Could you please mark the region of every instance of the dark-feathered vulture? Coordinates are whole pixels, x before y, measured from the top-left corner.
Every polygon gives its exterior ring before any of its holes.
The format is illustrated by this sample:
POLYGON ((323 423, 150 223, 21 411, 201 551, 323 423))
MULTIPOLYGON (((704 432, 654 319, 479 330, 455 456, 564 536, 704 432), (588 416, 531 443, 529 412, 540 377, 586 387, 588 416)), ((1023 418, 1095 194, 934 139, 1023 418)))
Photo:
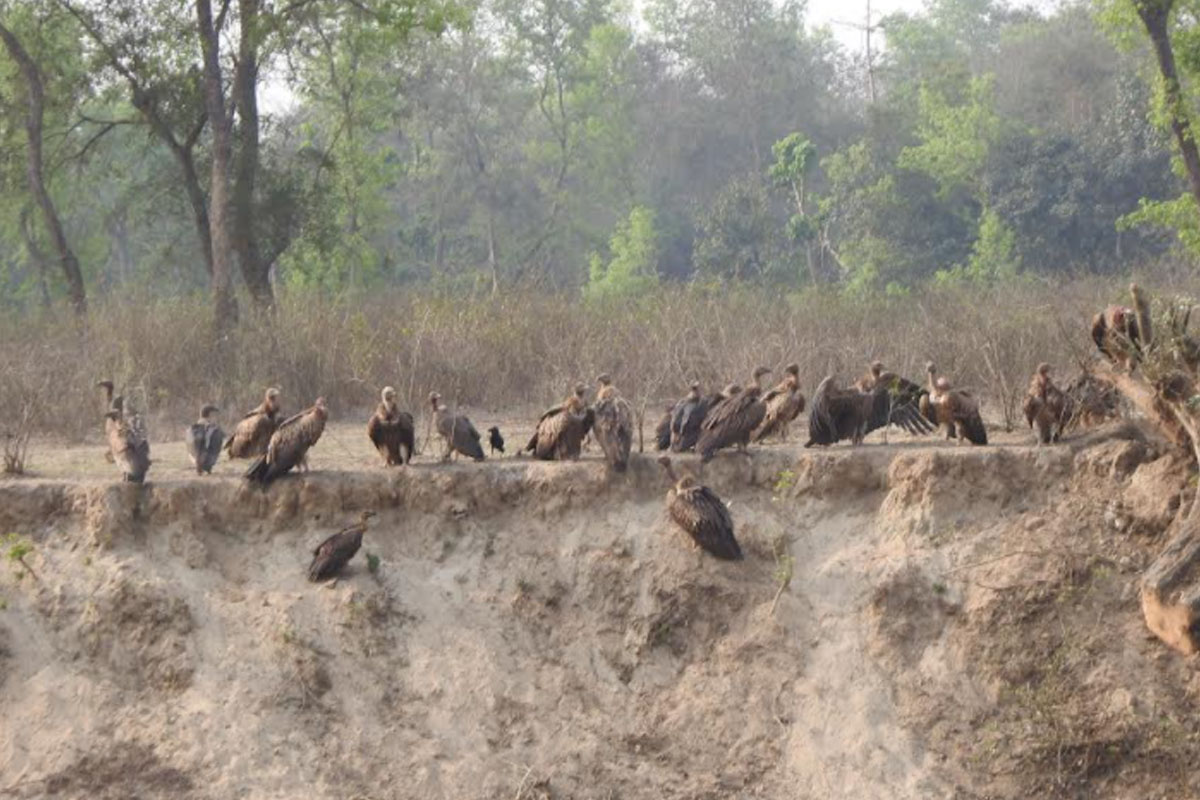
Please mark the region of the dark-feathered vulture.
POLYGON ((659 420, 655 428, 655 449, 661 451, 667 450, 670 446, 672 421, 677 404, 672 404, 666 405, 663 416, 659 420))
POLYGON ((959 389, 954 389, 947 378, 936 376, 936 366, 932 363, 928 363, 927 368, 929 379, 929 394, 922 398, 924 416, 934 418, 938 425, 946 427, 948 439, 954 437, 959 445, 965 439, 976 445, 987 445, 987 433, 980 414, 978 402, 972 393, 959 389))
POLYGON ((283 421, 271 436, 265 453, 254 462, 245 474, 246 480, 266 487, 275 479, 303 462, 309 449, 317 443, 323 432, 328 416, 324 398, 319 396, 312 407, 283 421))
POLYGON ((1036 425, 1039 445, 1058 441, 1072 415, 1070 398, 1054 384, 1051 374, 1052 368, 1048 363, 1042 363, 1037 367, 1022 407, 1027 422, 1032 429, 1036 425))
POLYGON ((607 463, 616 471, 623 472, 627 469, 631 451, 633 436, 633 413, 630 404, 624 399, 613 385, 609 374, 602 374, 597 379, 599 387, 595 404, 593 405, 594 417, 593 429, 595 437, 605 455, 607 463))
POLYGON ((862 382, 844 389, 838 386, 833 376, 827 376, 822 380, 813 396, 809 416, 809 439, 805 447, 817 445, 826 446, 848 439, 855 445, 861 444, 867 434, 893 423, 913 435, 927 434, 934 429, 934 424, 922 415, 915 396, 912 400, 905 399, 906 393, 893 393, 892 384, 876 383, 871 391, 862 391, 862 382))
POLYGON ((122 471, 123 480, 127 482, 143 483, 151 464, 149 442, 140 416, 134 415, 127 418, 124 411, 123 396, 108 397, 108 408, 105 414, 105 432, 111 461, 122 471))
POLYGON ((399 409, 396 402, 396 390, 388 385, 381 391, 381 401, 367 425, 367 435, 383 459, 385 466, 405 465, 410 462, 415 444, 415 429, 412 415, 399 409))
POLYGON ((497 452, 503 454, 505 451, 505 441, 497 425, 488 429, 490 450, 493 455, 497 452))
POLYGON ((689 387, 688 395, 675 405, 671 423, 671 440, 670 449, 674 452, 684 452, 694 449, 702 431, 702 424, 710 409, 717 405, 720 401, 737 393, 741 388, 733 384, 726 388, 726 393, 718 393, 707 396, 701 396, 699 382, 693 382, 689 387))
POLYGON ((1093 318, 1091 333, 1092 338, 1101 354, 1110 360, 1127 368, 1133 363, 1140 345, 1141 338, 1136 311, 1127 307, 1112 305, 1093 318))
POLYGON ((689 535, 694 543, 715 557, 726 560, 739 560, 744 557, 734 534, 733 522, 727 507, 711 489, 698 483, 691 475, 686 474, 681 478, 676 478, 670 457, 665 455, 659 458, 673 484, 667 495, 667 507, 671 519, 689 535))
POLYGON ((224 433, 214 418, 219 410, 215 405, 207 404, 201 409, 199 419, 186 430, 186 442, 189 455, 198 474, 210 474, 219 457, 224 439, 224 433))
POLYGON ((325 580, 334 576, 348 563, 361 547, 362 539, 367 527, 367 521, 376 514, 370 510, 361 512, 358 522, 325 539, 313 550, 313 558, 308 571, 309 580, 315 582, 325 580))
POLYGON ((763 397, 766 412, 763 420, 754 433, 754 441, 761 442, 773 433, 778 433, 783 441, 787 440, 788 425, 804 410, 806 400, 800 390, 799 381, 799 365, 792 363, 784 368, 788 376, 763 397))
POLYGON ((238 423, 225 445, 230 458, 256 458, 266 453, 268 445, 280 421, 280 394, 278 389, 269 388, 265 391, 263 402, 257 407, 246 414, 238 423))
POLYGON ((772 371, 768 367, 759 366, 753 371, 750 383, 746 388, 721 401, 708 411, 701 425, 701 432, 696 447, 703 463, 709 461, 717 450, 734 445, 743 450, 749 443, 752 432, 761 424, 767 410, 761 399, 761 378, 772 371))
POLYGON ((440 404, 440 395, 434 392, 429 395, 434 417, 435 427, 448 446, 442 460, 449 460, 453 454, 460 453, 477 461, 485 460, 485 456, 481 443, 481 436, 469 419, 465 416, 452 413, 446 406, 440 404))
POLYGON ((591 409, 585 407, 584 398, 586 390, 582 384, 577 384, 572 394, 561 404, 548 409, 539 419, 534 433, 524 450, 532 453, 536 458, 544 460, 562 460, 579 458, 584 438, 591 428, 594 415, 591 409))

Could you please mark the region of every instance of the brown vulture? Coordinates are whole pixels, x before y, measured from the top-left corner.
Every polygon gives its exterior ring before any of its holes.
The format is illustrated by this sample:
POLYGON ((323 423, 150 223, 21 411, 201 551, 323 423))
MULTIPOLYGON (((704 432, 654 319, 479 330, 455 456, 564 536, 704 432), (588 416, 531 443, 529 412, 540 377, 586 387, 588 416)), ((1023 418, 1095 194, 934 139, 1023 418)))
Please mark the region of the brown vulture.
POLYGON ((1051 374, 1051 366, 1045 362, 1037 367, 1022 407, 1027 422, 1032 429, 1036 423, 1039 445, 1058 441, 1072 415, 1072 404, 1070 398, 1054 384, 1051 374))
POLYGON ((544 460, 555 460, 578 459, 581 453, 583 439, 591 429, 594 412, 585 406, 584 397, 587 389, 581 384, 577 384, 572 394, 561 404, 548 409, 539 419, 534 433, 523 451, 532 452, 536 458, 544 460))
POLYGON ((717 403, 706 415, 701 425, 701 432, 695 448, 700 454, 702 462, 709 462, 717 450, 735 445, 740 449, 745 449, 749 443, 752 432, 762 423, 767 409, 761 398, 761 378, 772 371, 768 367, 759 366, 753 371, 749 385, 744 389, 717 403))
POLYGON ((269 388, 265 391, 263 402, 257 407, 246 414, 238 423, 225 445, 230 458, 256 458, 266 453, 268 445, 278 425, 281 409, 279 400, 280 394, 277 388, 269 388))
POLYGON ((258 458, 245 473, 245 478, 252 483, 258 483, 265 488, 275 479, 305 461, 307 452, 321 437, 327 420, 328 414, 324 398, 319 396, 312 407, 289 418, 280 424, 271 436, 265 453, 258 458))
POLYGON ((1140 347, 1141 339, 1137 315, 1134 309, 1111 304, 1106 310, 1094 316, 1092 326, 1092 338, 1101 354, 1113 362, 1121 365, 1128 369, 1132 364, 1140 347))
POLYGON ((929 394, 921 398, 923 416, 936 420, 936 424, 946 427, 948 439, 955 438, 959 445, 965 439, 976 445, 987 445, 987 433, 979 411, 979 403, 972 393, 959 389, 953 389, 947 377, 936 377, 936 366, 932 363, 928 363, 927 368, 929 379, 929 394))
POLYGON ((429 398, 433 410, 435 427, 446 443, 447 448, 442 460, 447 462, 453 454, 461 454, 469 457, 476 461, 484 460, 485 456, 481 443, 481 436, 469 419, 465 416, 452 413, 445 405, 440 404, 441 395, 434 391, 429 398))
POLYGON ((108 458, 122 471, 123 481, 142 484, 151 465, 149 444, 141 417, 136 415, 126 418, 124 411, 123 397, 119 395, 111 397, 111 382, 107 388, 109 392, 108 407, 105 416, 105 432, 109 450, 108 458))
POLYGON ((415 440, 414 420, 411 414, 399 410, 396 401, 396 390, 388 385, 381 391, 381 401, 367 425, 367 435, 383 459, 385 466, 406 465, 410 462, 414 450, 415 440))
POLYGON ((718 496, 708 487, 698 484, 692 475, 686 474, 681 478, 676 477, 670 457, 665 455, 658 458, 673 484, 667 494, 667 507, 671 519, 689 535, 695 544, 717 558, 725 560, 741 560, 744 556, 735 537, 733 522, 728 509, 718 496))
POLYGON ((627 468, 632 447, 634 420, 631 406, 620 394, 614 386, 608 374, 602 374, 597 379, 599 387, 593 408, 594 414, 593 431, 609 465, 618 472, 624 472, 627 468))
POLYGON ((900 378, 894 383, 876 383, 870 391, 862 390, 862 381, 844 389, 838 386, 833 376, 827 376, 821 381, 812 399, 809 420, 809 439, 805 447, 817 445, 826 446, 848 439, 855 445, 861 444, 866 435, 878 429, 894 424, 912 435, 924 435, 934 430, 934 424, 921 414, 918 398, 925 396, 915 384, 900 378))
POLYGON ((754 441, 761 442, 773 433, 778 433, 786 443, 789 424, 805 409, 805 399, 799 388, 799 366, 794 363, 785 367, 787 377, 763 397, 766 410, 765 417, 754 433, 754 441))
POLYGON ((198 421, 190 426, 186 432, 186 442, 189 455, 198 475, 210 474, 219 457, 225 437, 224 433, 214 418, 219 411, 215 405, 207 404, 202 407, 198 421))
POLYGON ((376 514, 368 510, 361 512, 358 522, 325 539, 313 550, 313 558, 308 571, 309 581, 317 582, 333 577, 348 563, 361 547, 362 539, 367 527, 367 521, 376 514))
POLYGON ((677 405, 674 403, 667 405, 655 428, 655 449, 659 451, 666 451, 670 446, 672 421, 677 405))

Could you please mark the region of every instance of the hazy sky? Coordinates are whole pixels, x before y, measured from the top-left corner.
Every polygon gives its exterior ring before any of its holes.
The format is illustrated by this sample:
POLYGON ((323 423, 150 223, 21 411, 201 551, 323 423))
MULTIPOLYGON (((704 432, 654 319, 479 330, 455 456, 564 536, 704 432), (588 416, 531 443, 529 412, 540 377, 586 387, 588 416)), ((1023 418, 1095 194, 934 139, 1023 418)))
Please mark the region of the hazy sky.
MULTIPOLYGON (((857 49, 863 48, 863 37, 862 32, 845 25, 838 25, 838 21, 865 24, 867 4, 866 0, 808 0, 808 23, 815 26, 829 23, 836 38, 845 46, 857 49)), ((924 5, 923 0, 871 0, 871 20, 876 21, 887 14, 899 11, 919 11, 924 5)))

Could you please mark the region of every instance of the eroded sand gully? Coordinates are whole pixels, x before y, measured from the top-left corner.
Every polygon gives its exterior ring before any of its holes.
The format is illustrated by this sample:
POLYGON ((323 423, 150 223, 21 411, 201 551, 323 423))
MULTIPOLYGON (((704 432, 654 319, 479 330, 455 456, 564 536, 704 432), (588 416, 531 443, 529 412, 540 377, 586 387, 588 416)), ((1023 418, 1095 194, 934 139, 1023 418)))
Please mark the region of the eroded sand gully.
POLYGON ((0 530, 19 532, 34 541, 33 577, 15 578, 7 564, 0 589, 0 797, 474 798, 980 797, 1073 796, 1121 797, 1168 780, 1163 764, 1196 757, 1189 730, 1163 744, 1147 733, 1166 705, 1195 710, 1195 679, 1145 638, 1130 586, 1178 504, 1180 486, 1147 492, 1140 476, 1164 473, 1158 452, 1128 430, 1054 449, 868 447, 817 452, 782 446, 718 457, 703 476, 730 504, 747 561, 728 565, 699 555, 664 518, 665 481, 651 459, 637 459, 626 476, 610 476, 598 461, 548 465, 525 461, 311 474, 280 482, 267 493, 248 491, 234 478, 162 480, 145 486, 37 481, 0 483, 0 530), (362 554, 331 588, 307 584, 304 569, 311 546, 366 507, 379 511, 363 547, 382 560, 372 575, 362 554), (1045 666, 1058 663, 1097 706, 1069 706, 1090 722, 1045 734, 1021 695, 1063 678, 1045 666), (1127 742, 1125 770, 1047 764, 1044 747, 1076 744, 1080 741, 1127 742), (1048 648, 1026 674, 1008 674, 1010 637, 1048 648), (794 576, 772 611, 782 557, 794 558, 794 576), (1042 603, 1047 587, 1068 587, 1074 599, 1042 603), (1004 616, 1016 602, 1027 611, 1020 619, 1004 616))

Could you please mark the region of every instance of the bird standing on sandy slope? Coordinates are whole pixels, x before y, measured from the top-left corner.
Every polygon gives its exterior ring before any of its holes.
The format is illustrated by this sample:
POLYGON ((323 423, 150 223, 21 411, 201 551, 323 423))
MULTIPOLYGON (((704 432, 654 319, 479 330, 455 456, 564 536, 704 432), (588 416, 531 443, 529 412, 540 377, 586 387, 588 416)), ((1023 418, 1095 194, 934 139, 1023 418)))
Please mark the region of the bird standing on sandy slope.
POLYGON ((760 366, 753 371, 749 385, 733 396, 723 400, 708 412, 701 426, 702 431, 696 446, 703 462, 709 461, 717 450, 734 445, 743 450, 748 446, 752 432, 762 423, 767 409, 761 398, 761 378, 772 371, 768 367, 760 366))
POLYGON ((744 557, 734 534, 733 522, 727 507, 711 489, 697 483, 693 476, 686 474, 681 478, 676 477, 670 457, 665 455, 658 458, 673 484, 667 495, 667 507, 672 520, 690 536, 694 543, 719 559, 730 560, 739 560, 744 557))
POLYGON ((929 394, 921 399, 923 414, 947 429, 947 438, 956 438, 959 445, 965 439, 976 445, 987 445, 987 433, 980 414, 978 402, 971 392, 959 389, 954 389, 947 378, 936 376, 936 366, 931 362, 926 365, 929 381, 929 394))
POLYGON ((1052 368, 1048 363, 1042 363, 1037 367, 1022 407, 1027 422, 1032 429, 1036 423, 1039 445, 1058 441, 1071 416, 1070 398, 1054 384, 1051 374, 1052 368))
POLYGON ((279 389, 267 388, 261 404, 249 412, 239 421, 225 446, 230 458, 257 458, 265 453, 272 436, 280 423, 281 410, 279 389))
POLYGON ((449 461, 453 453, 460 453, 480 462, 486 458, 481 445, 481 436, 469 419, 465 416, 452 413, 446 406, 440 404, 441 395, 433 391, 429 397, 434 416, 435 427, 446 443, 447 448, 442 461, 449 461))
POLYGON ((789 424, 805 409, 805 399, 799 387, 799 364, 791 363, 784 368, 788 376, 763 397, 763 401, 766 408, 764 419, 754 432, 754 441, 761 442, 773 433, 778 433, 786 443, 789 424))
POLYGON ((604 453, 608 464, 618 472, 624 472, 627 468, 631 451, 633 435, 633 414, 631 406, 620 394, 612 383, 610 376, 606 373, 597 377, 599 387, 593 408, 594 414, 594 434, 604 453))
POLYGON ((319 396, 312 407, 283 421, 271 436, 265 453, 254 462, 245 474, 245 478, 252 483, 258 483, 265 488, 275 479, 305 461, 308 450, 317 443, 323 432, 328 416, 324 398, 319 396))
POLYGON ((190 426, 185 433, 188 452, 197 474, 210 474, 219 457, 224 439, 224 433, 214 418, 219 411, 215 405, 207 404, 202 407, 198 421, 190 426))
POLYGON ((581 453, 583 439, 591 429, 594 413, 585 403, 586 387, 577 383, 572 393, 564 402, 545 411, 539 419, 534 433, 524 449, 540 460, 555 460, 578 459, 581 453))
POLYGON ((358 522, 327 538, 314 549, 313 558, 308 571, 309 580, 315 582, 324 580, 334 576, 348 563, 361 547, 362 539, 367 527, 367 521, 376 514, 368 510, 361 512, 358 522))
POLYGON ((396 390, 388 385, 381 391, 381 401, 367 425, 367 435, 383 459, 385 466, 406 465, 410 462, 415 444, 415 429, 412 414, 399 410, 396 400, 396 390))

